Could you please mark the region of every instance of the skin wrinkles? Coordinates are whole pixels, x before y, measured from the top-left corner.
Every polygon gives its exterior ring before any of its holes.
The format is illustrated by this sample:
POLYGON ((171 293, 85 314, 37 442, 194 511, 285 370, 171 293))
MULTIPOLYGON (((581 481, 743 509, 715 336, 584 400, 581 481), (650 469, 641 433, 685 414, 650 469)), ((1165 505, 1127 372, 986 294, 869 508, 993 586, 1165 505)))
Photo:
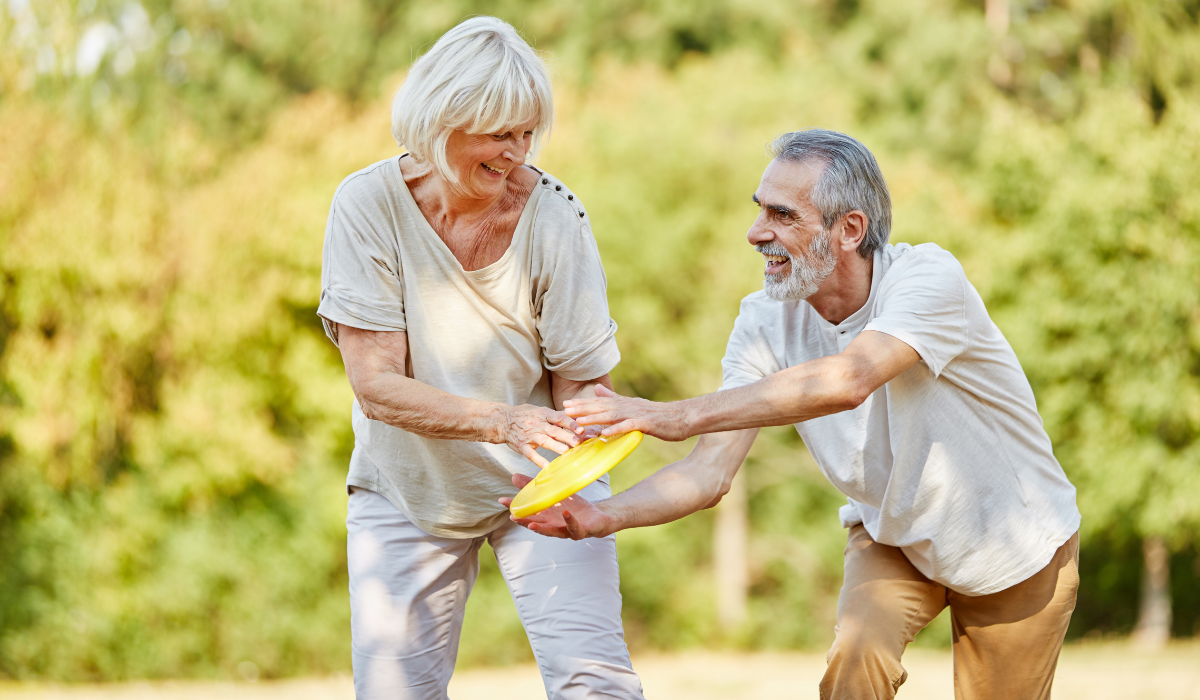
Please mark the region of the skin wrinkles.
MULTIPOLYGON (((596 386, 612 388, 608 375, 584 381, 569 380, 550 372, 554 409, 526 404, 516 406, 456 396, 414 379, 407 374, 408 343, 405 331, 372 331, 336 324, 338 343, 351 386, 365 416, 431 439, 451 439, 505 444, 543 468, 549 462, 535 451, 540 446, 560 454, 599 431, 597 427, 585 428, 560 410, 567 399, 592 396, 596 386)), ((498 261, 509 248, 520 216, 540 176, 524 164, 531 145, 535 119, 497 134, 471 134, 458 129, 448 137, 446 158, 460 184, 453 186, 428 163, 409 157, 400 158, 401 173, 421 212, 465 271, 479 270, 498 261)))
MULTIPOLYGON (((696 446, 686 458, 666 467, 627 490, 595 505, 575 495, 556 507, 517 522, 537 532, 550 536, 578 539, 606 535, 623 529, 669 522, 719 502, 747 454, 760 427, 793 424, 859 407, 879 387, 917 364, 919 354, 904 342, 881 332, 863 331, 841 352, 784 369, 749 385, 677 402, 660 403, 618 395, 606 388, 597 389, 594 397, 565 401, 565 413, 585 426, 604 425, 603 435, 639 430, 664 440, 677 441, 701 434, 696 446)), ((771 274, 790 275, 792 259, 804 259, 817 236, 828 235, 836 261, 833 269, 805 301, 826 321, 836 326, 865 305, 870 293, 874 258, 861 258, 856 252, 866 233, 868 221, 862 211, 850 211, 827 229, 809 195, 824 169, 823 163, 774 161, 767 167, 753 199, 761 208, 746 237, 752 247, 782 245, 790 258, 771 274)), ((514 476, 514 485, 523 486, 528 477, 514 476)))

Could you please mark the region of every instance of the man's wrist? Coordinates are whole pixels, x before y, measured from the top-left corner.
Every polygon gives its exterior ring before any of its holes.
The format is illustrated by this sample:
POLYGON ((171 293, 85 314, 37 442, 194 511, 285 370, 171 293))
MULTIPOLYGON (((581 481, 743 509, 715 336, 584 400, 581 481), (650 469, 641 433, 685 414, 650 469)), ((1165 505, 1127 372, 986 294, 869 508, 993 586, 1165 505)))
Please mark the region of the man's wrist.
POLYGON ((685 434, 684 439, 689 438, 703 431, 697 429, 697 425, 700 421, 697 409, 697 403, 699 399, 687 399, 675 403, 678 415, 676 419, 685 434))
POLYGON ((619 515, 619 508, 613 508, 610 504, 610 499, 598 502, 594 504, 597 509, 606 516, 605 521, 605 526, 600 532, 596 534, 596 537, 607 537, 624 528, 619 515))

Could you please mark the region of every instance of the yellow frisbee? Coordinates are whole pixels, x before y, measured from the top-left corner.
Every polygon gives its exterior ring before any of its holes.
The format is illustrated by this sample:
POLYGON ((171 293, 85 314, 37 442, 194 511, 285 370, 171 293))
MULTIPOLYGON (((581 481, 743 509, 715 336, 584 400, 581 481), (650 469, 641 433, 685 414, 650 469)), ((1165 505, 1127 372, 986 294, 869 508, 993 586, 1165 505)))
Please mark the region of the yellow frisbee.
POLYGON ((511 514, 518 518, 526 518, 550 507, 573 495, 609 471, 631 453, 642 440, 643 434, 637 430, 617 436, 591 438, 557 457, 517 494, 510 506, 511 514))

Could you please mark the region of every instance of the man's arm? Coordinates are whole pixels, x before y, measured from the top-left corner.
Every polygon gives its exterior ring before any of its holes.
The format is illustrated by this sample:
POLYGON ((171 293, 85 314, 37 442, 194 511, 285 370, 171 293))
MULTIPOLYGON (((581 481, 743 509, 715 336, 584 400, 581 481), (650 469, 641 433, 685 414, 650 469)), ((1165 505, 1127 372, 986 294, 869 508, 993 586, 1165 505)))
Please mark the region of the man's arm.
POLYGON ((619 396, 600 389, 596 398, 565 401, 565 412, 583 425, 609 425, 601 434, 610 435, 638 430, 665 440, 678 441, 696 435, 795 423, 856 408, 879 387, 910 368, 920 359, 916 351, 905 343, 885 333, 864 330, 843 352, 785 369, 750 385, 671 403, 661 403, 619 396))
POLYGON ((579 436, 585 430, 560 411, 529 405, 514 406, 456 396, 406 376, 407 334, 402 331, 370 331, 339 324, 337 338, 349 381, 364 414, 368 417, 425 437, 506 444, 543 468, 548 462, 536 452, 536 448, 545 447, 561 454, 580 441, 579 436))
MULTIPOLYGON (((603 537, 620 530, 662 524, 679 519, 699 510, 715 506, 728 491, 733 478, 753 443, 758 429, 703 435, 697 445, 687 457, 660 470, 622 493, 594 504, 578 496, 573 496, 547 510, 515 522, 543 535, 579 540, 588 537, 603 537)), ((521 487, 531 479, 522 475, 514 475, 514 484, 521 487)), ((512 499, 502 498, 501 503, 508 506, 512 499)))

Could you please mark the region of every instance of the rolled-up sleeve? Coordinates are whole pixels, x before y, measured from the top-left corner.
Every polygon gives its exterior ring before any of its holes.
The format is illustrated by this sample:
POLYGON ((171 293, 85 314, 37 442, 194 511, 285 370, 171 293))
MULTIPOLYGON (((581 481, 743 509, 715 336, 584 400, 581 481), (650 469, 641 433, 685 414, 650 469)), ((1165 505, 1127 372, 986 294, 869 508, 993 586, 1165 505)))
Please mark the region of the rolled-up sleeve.
POLYGON ((534 226, 538 252, 535 256, 533 275, 535 321, 541 340, 544 365, 559 376, 572 381, 584 381, 602 376, 610 372, 621 360, 615 336, 617 325, 610 317, 607 299, 607 283, 596 242, 576 200, 569 201, 555 193, 546 192, 540 204, 534 226))
POLYGON ((328 218, 323 252, 321 297, 317 313, 321 317, 328 337, 337 345, 336 324, 376 331, 406 331, 402 267, 395 239, 394 220, 383 198, 372 193, 365 179, 356 174, 344 181, 335 194, 328 218))

